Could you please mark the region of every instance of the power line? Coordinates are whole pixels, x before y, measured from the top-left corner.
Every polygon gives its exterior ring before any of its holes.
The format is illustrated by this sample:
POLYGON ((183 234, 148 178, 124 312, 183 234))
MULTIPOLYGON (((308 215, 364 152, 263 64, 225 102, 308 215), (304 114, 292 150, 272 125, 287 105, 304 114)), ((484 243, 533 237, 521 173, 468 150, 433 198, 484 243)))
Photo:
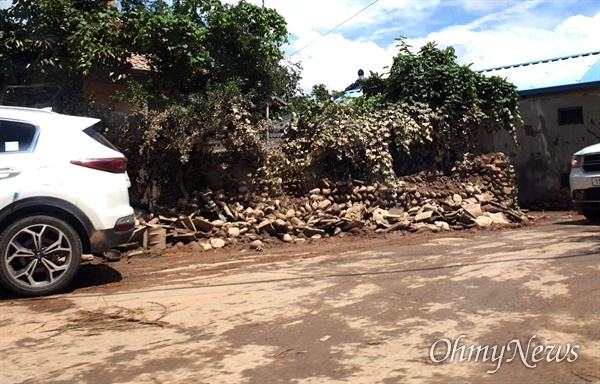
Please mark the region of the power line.
POLYGON ((349 21, 370 7, 379 1, 380 0, 374 0, 374 1, 353 15, 336 26, 318 38, 299 49, 290 55, 290 57, 298 53, 309 46, 318 41, 335 30, 349 21))

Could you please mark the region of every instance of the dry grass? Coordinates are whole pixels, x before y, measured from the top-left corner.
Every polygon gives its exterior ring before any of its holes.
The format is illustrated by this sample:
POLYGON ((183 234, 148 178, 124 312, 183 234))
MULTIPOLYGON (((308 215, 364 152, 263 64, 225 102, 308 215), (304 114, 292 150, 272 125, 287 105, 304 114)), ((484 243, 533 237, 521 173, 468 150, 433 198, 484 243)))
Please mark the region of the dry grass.
POLYGON ((149 302, 142 306, 135 308, 128 308, 117 306, 104 307, 93 310, 79 310, 71 316, 66 324, 52 331, 57 332, 54 336, 70 331, 76 331, 85 332, 87 336, 101 333, 107 331, 124 331, 133 328, 143 326, 154 326, 163 327, 169 323, 161 321, 169 312, 166 306, 155 302, 149 302))

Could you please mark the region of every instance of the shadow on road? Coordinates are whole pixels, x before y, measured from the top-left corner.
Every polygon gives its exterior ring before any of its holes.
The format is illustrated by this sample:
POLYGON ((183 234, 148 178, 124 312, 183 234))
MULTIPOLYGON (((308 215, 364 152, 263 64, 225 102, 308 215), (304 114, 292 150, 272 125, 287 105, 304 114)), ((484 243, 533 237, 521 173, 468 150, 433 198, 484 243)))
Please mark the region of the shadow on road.
POLYGON ((557 221, 556 224, 561 225, 567 225, 590 226, 599 225, 596 223, 594 223, 586 219, 579 219, 577 220, 561 221, 557 221))
POLYGON ((71 292, 78 289, 105 285, 122 281, 122 276, 120 272, 111 267, 107 264, 100 264, 98 265, 82 265, 78 273, 72 283, 65 290, 65 292, 71 292))
MULTIPOLYGON (((76 290, 106 285, 119 282, 122 280, 122 276, 120 272, 105 264, 93 265, 89 265, 82 265, 74 280, 65 288, 57 293, 58 294, 70 293, 76 290)), ((20 297, 15 295, 1 287, 0 288, 0 301, 19 299, 20 297)))

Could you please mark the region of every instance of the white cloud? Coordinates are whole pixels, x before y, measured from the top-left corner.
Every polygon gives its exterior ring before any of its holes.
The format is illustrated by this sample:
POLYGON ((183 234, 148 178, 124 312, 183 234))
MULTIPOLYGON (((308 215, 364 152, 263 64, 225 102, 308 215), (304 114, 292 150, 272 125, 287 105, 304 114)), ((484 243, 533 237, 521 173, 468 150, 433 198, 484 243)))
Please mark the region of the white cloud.
POLYGON ((502 1, 498 0, 494 1, 469 0, 460 0, 459 2, 463 8, 467 11, 472 12, 484 12, 484 13, 488 12, 505 7, 511 3, 511 0, 506 1, 502 1))
POLYGON ((435 41, 441 46, 453 46, 456 50, 459 61, 466 64, 473 63, 473 69, 481 69, 521 63, 596 51, 600 40, 600 12, 592 17, 587 17, 579 15, 569 17, 556 27, 549 29, 530 27, 518 20, 508 21, 487 29, 480 28, 480 23, 476 22, 469 25, 450 27, 417 39, 409 39, 408 44, 419 47, 430 41, 435 41))
MULTIPOLYGON (((298 50, 302 50, 293 56, 294 61, 300 61, 303 68, 301 86, 308 93, 314 84, 323 83, 331 90, 341 90, 356 80, 358 70, 363 69, 368 76, 369 71, 383 72, 385 66, 391 65, 392 57, 386 48, 379 46, 371 40, 378 27, 383 29, 392 20, 404 20, 404 27, 412 23, 417 23, 427 15, 427 10, 439 5, 440 0, 413 1, 381 0, 357 15, 352 17, 372 2, 372 0, 358 1, 336 0, 292 0, 284 1, 265 0, 265 6, 274 8, 287 20, 291 43, 287 51, 290 55, 298 50), (323 35, 350 17, 352 18, 330 35, 323 35), (348 38, 351 34, 355 38, 348 38)), ((257 0, 250 1, 259 6, 262 2, 257 0)))
MULTIPOLYGON (((284 16, 288 24, 288 29, 291 34, 298 36, 309 30, 317 31, 324 33, 346 20, 353 17, 339 29, 345 32, 365 28, 373 29, 385 25, 392 20, 405 20, 414 23, 427 16, 427 11, 438 5, 440 0, 401 1, 395 0, 380 0, 360 13, 356 14, 374 1, 372 0, 353 1, 345 0, 265 0, 265 6, 275 8, 280 14, 284 16)), ((259 0, 250 0, 251 3, 258 5, 263 3, 259 0)), ((236 2, 232 0, 228 2, 236 2)))
POLYGON ((9 8, 12 4, 12 0, 0 0, 0 9, 5 9, 9 8))
MULTIPOLYGON (((435 30, 434 12, 441 9, 458 13, 463 8, 463 24, 445 27, 435 32, 407 40, 408 44, 418 49, 429 41, 436 41, 440 47, 454 45, 460 63, 473 63, 474 70, 588 52, 597 50, 600 39, 600 12, 592 17, 578 15, 569 17, 564 8, 541 0, 503 1, 457 0, 451 3, 438 0, 419 1, 381 0, 329 35, 322 38, 293 57, 294 61, 300 60, 303 67, 302 87, 308 91, 314 84, 323 83, 330 89, 340 90, 356 79, 356 73, 359 68, 369 71, 381 72, 383 67, 391 65, 393 56, 397 53, 396 42, 390 41, 411 28, 429 22, 435 30), (377 46, 372 40, 380 41, 385 36, 389 43, 384 47, 377 46)), ((292 44, 287 53, 292 53, 317 39, 323 34, 367 5, 371 0, 358 1, 336 0, 321 1, 315 0, 265 0, 265 6, 276 8, 286 19, 291 36, 292 44)), ((261 4, 262 0, 252 0, 256 4, 261 4)))
MULTIPOLYGON (((325 36, 320 40, 293 57, 293 61, 300 61, 303 68, 301 86, 307 93, 311 90, 313 85, 322 83, 326 85, 328 89, 341 91, 358 78, 357 71, 362 68, 368 76, 369 71, 382 72, 384 66, 390 65, 392 61, 391 55, 384 49, 371 42, 358 42, 349 40, 336 33, 325 36)), ((293 46, 297 49, 311 41, 311 38, 319 35, 307 35, 306 39, 301 39, 293 46)))

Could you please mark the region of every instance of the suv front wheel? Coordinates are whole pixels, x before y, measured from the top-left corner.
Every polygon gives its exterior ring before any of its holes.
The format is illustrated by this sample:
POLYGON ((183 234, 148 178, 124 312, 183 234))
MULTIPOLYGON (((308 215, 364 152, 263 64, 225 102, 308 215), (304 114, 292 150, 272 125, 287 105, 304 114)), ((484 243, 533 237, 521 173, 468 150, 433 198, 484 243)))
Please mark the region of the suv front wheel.
POLYGON ((34 296, 51 294, 65 287, 75 276, 81 263, 82 249, 81 241, 76 231, 67 223, 55 217, 38 215, 24 218, 11 224, 0 236, 0 282, 9 290, 19 295, 26 296, 34 296))

